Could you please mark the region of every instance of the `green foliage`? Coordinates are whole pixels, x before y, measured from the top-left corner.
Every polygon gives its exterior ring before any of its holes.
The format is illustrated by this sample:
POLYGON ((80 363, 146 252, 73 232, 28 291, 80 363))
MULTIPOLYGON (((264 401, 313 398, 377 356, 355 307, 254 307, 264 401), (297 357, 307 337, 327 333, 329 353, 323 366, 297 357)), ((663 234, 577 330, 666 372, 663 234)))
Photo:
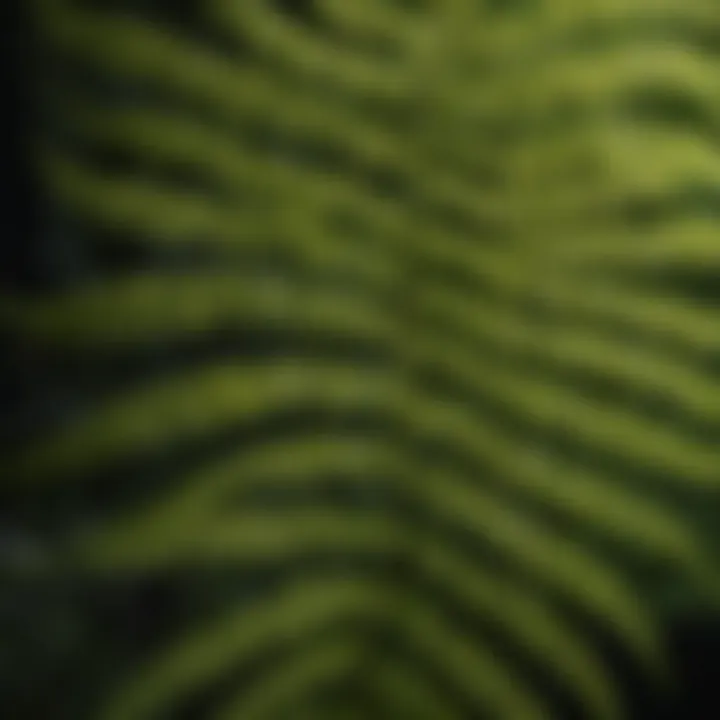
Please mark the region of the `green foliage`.
POLYGON ((666 583, 690 580, 714 602, 719 589, 716 564, 698 524, 677 499, 715 502, 720 479, 717 311, 667 279, 720 270, 715 216, 696 200, 717 189, 717 58, 703 40, 720 26, 710 0, 540 0, 536 2, 317 0, 295 14, 268 0, 200 2, 193 23, 163 17, 156 9, 64 0, 36 0, 40 45, 63 79, 47 99, 55 127, 40 138, 38 157, 49 194, 61 212, 84 224, 90 249, 131 250, 129 267, 41 296, 4 292, 0 320, 24 344, 66 369, 128 363, 133 356, 170 347, 178 364, 123 382, 67 422, 5 460, 5 488, 35 503, 123 478, 130 499, 64 524, 58 544, 62 566, 91 579, 213 567, 274 570, 278 585, 252 598, 227 596, 221 611, 203 614, 146 655, 91 714, 107 720, 166 718, 208 691, 217 695, 201 716, 221 719, 392 717, 545 719, 555 712, 540 679, 577 699, 588 718, 622 718, 624 704, 586 627, 600 627, 661 678, 667 673, 649 585, 627 576, 661 571, 666 583), (262 334, 274 338, 267 350, 252 347, 262 334), (169 466, 154 479, 137 468, 169 466))

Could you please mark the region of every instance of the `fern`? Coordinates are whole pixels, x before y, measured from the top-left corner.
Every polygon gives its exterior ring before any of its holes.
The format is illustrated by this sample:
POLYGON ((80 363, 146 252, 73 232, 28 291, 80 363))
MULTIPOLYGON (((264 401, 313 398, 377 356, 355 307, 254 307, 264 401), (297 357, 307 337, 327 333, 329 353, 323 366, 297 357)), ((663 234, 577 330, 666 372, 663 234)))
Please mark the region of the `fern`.
POLYGON ((63 369, 80 362, 102 368, 156 348, 211 348, 182 367, 128 382, 6 461, 5 486, 14 493, 53 493, 101 483, 109 468, 124 472, 134 500, 115 513, 64 527, 59 555, 76 570, 91 576, 216 566, 276 569, 276 589, 197 622, 140 664, 91 716, 115 720, 167 717, 228 678, 236 678, 208 718, 391 717, 541 719, 554 714, 539 677, 576 698, 589 718, 622 718, 623 700, 582 622, 603 628, 659 677, 666 678, 661 635, 639 584, 628 580, 617 555, 692 581, 714 601, 718 590, 717 566, 698 529, 672 507, 678 497, 714 498, 718 487, 717 426, 720 392, 707 360, 718 355, 717 313, 668 284, 666 277, 719 269, 714 218, 696 200, 715 191, 720 170, 714 143, 716 60, 700 41, 719 26, 712 3, 699 0, 497 3, 463 0, 425 2, 316 0, 294 17, 271 0, 215 0, 199 5, 193 31, 141 9, 63 0, 38 0, 36 14, 43 52, 65 70, 62 98, 49 100, 59 132, 44 133, 37 152, 48 192, 60 211, 87 227, 90 248, 130 248, 140 260, 127 270, 36 297, 5 291, 0 316, 17 341, 51 354, 63 369), (193 461, 149 493, 131 480, 136 469, 192 449, 193 461), (275 337, 271 351, 211 352, 215 341, 259 336, 275 337), (687 116, 669 117, 663 95, 674 97, 687 116), (251 441, 253 427, 292 424, 251 441), (352 501, 330 502, 327 488, 346 493, 352 501))

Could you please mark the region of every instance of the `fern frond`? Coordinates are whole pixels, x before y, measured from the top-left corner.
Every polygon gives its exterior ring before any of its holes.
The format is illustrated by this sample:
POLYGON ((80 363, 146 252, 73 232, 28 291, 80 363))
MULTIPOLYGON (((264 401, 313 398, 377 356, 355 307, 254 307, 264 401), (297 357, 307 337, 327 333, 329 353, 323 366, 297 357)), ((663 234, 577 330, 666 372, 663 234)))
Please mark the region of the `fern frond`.
POLYGON ((503 720, 547 720, 555 715, 547 691, 518 658, 598 720, 621 720, 625 701, 582 623, 599 628, 663 683, 668 676, 659 621, 649 611, 645 588, 611 560, 608 547, 720 600, 719 568, 699 529, 668 497, 717 497, 719 386, 708 361, 720 351, 717 311, 660 284, 660 274, 718 270, 713 214, 699 207, 718 183, 716 59, 699 45, 700 33, 719 24, 711 0, 544 0, 532 4, 449 0, 426 2, 317 0, 302 19, 269 0, 213 0, 198 8, 199 27, 190 29, 135 11, 65 0, 37 0, 38 33, 47 55, 63 62, 63 98, 50 100, 59 128, 38 139, 39 168, 56 209, 79 225, 90 246, 132 248, 137 263, 37 298, 2 289, 0 323, 25 348, 68 366, 81 357, 98 369, 173 344, 182 365, 114 388, 6 459, 4 487, 39 504, 66 488, 104 488, 106 472, 190 454, 188 469, 169 467, 151 493, 128 471, 128 504, 63 526, 56 545, 63 562, 88 578, 115 575, 140 579, 165 571, 268 572, 278 581, 253 600, 228 593, 227 607, 160 642, 89 715, 106 720, 146 720, 181 712, 208 693, 214 697, 200 713, 218 720, 386 716, 458 720, 484 713, 503 720), (242 431, 291 418, 297 423, 254 444, 242 431), (232 346, 259 331, 284 339, 271 350, 232 346), (349 707, 356 691, 368 694, 368 706, 349 707), (208 339, 228 338, 220 358, 208 339), (201 361, 182 352, 207 347, 201 361))
POLYGON ((227 425, 257 418, 263 414, 305 406, 333 408, 363 407, 372 410, 386 393, 387 378, 376 371, 321 363, 313 367, 279 359, 274 365, 220 365, 152 385, 131 395, 125 394, 80 422, 62 429, 42 445, 36 445, 30 453, 23 453, 6 464, 7 477, 16 482, 45 482, 64 475, 86 473, 123 458, 208 435, 227 425))
POLYGON ((256 608, 236 610, 213 623, 211 627, 201 627, 192 635, 150 663, 147 671, 118 691, 100 715, 105 720, 119 720, 154 716, 181 700, 178 691, 187 696, 193 689, 254 657, 260 648, 269 650, 294 644, 329 627, 349 627, 370 620, 377 611, 371 584, 366 580, 325 580, 305 581, 299 586, 285 588, 280 594, 256 608))
POLYGON ((333 638, 319 643, 312 642, 308 648, 303 648, 280 667, 256 682, 250 691, 243 691, 229 701, 216 716, 216 720, 235 720, 242 718, 253 720, 277 716, 279 711, 286 709, 291 715, 298 706, 305 706, 307 700, 318 687, 322 689, 340 676, 352 673, 358 656, 358 647, 363 641, 333 638))

